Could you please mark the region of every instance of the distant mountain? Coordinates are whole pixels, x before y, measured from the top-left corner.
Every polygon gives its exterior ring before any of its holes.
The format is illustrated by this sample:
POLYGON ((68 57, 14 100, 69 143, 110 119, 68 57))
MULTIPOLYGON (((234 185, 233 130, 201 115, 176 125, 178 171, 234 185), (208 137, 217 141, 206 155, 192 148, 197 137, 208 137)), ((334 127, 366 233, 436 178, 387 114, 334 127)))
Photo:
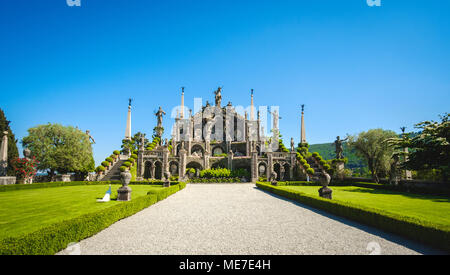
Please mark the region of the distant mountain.
MULTIPOLYGON (((350 150, 345 142, 343 145, 344 153, 343 151, 344 157, 348 158, 348 162, 345 167, 351 169, 363 168, 367 167, 366 161, 356 155, 354 150, 350 150)), ((318 152, 325 160, 334 159, 336 156, 335 151, 335 147, 334 143, 325 143, 323 144, 314 144, 309 146, 309 152, 318 152)))

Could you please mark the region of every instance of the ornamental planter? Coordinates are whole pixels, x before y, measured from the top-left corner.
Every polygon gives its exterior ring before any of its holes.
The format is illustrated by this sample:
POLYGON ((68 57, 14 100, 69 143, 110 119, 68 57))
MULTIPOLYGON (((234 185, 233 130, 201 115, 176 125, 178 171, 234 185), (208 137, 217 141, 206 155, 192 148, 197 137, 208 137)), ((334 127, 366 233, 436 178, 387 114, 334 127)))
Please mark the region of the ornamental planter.
POLYGON ((125 171, 120 173, 121 177, 122 187, 117 190, 118 194, 117 201, 130 201, 131 199, 131 189, 128 185, 130 182, 132 177, 130 172, 129 171, 125 171))

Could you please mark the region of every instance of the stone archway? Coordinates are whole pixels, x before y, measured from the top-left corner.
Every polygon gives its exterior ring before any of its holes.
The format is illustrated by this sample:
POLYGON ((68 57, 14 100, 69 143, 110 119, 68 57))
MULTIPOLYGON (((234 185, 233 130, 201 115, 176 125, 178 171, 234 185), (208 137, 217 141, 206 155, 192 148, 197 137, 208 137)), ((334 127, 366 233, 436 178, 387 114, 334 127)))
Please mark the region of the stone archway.
POLYGON ((192 161, 190 162, 186 165, 186 169, 192 168, 196 170, 195 171, 194 176, 197 177, 198 177, 201 170, 203 170, 203 166, 198 162, 196 161, 192 161))
POLYGON ((178 162, 174 161, 170 161, 172 162, 169 162, 169 171, 173 177, 173 175, 178 175, 179 173, 179 166, 178 162))
POLYGON ((204 149, 201 145, 197 144, 195 145, 193 145, 191 149, 191 156, 200 156, 200 157, 204 155, 205 150, 204 149))
POLYGON ((160 180, 162 179, 163 175, 162 176, 163 172, 163 165, 160 161, 156 161, 154 164, 154 178, 160 180))
POLYGON ((279 163, 275 163, 273 166, 273 170, 277 175, 277 180, 280 180, 281 169, 281 165, 279 163))
POLYGON ((284 169, 284 176, 282 180, 286 181, 291 180, 290 177, 290 165, 287 163, 286 163, 283 165, 284 169))
POLYGON ((146 161, 144 167, 144 172, 143 177, 144 179, 148 179, 152 178, 152 166, 153 166, 151 161, 146 161))
POLYGON ((217 156, 225 153, 225 150, 221 147, 223 146, 218 145, 220 146, 217 146, 213 147, 212 152, 212 156, 217 156))
POLYGON ((258 176, 261 177, 266 177, 267 173, 267 164, 264 162, 260 162, 258 165, 258 176))

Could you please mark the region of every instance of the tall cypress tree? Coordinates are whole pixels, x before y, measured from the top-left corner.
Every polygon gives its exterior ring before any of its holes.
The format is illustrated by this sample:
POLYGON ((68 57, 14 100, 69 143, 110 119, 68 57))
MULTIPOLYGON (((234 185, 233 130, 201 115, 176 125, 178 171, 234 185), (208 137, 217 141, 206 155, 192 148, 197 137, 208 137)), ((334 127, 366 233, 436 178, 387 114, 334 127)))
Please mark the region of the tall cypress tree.
POLYGON ((2 109, 0 109, 0 142, 3 137, 3 133, 4 131, 8 131, 8 175, 14 175, 14 172, 11 165, 13 159, 19 157, 19 155, 17 145, 17 141, 9 125, 11 123, 6 118, 4 113, 2 109))

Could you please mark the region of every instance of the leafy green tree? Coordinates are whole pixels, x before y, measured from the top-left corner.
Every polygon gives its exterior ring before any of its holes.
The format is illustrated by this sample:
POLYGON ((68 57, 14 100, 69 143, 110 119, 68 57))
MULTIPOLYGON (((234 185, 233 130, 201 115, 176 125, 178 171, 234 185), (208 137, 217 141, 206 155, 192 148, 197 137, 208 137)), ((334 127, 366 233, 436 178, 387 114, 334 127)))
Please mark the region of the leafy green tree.
POLYGON ((28 136, 22 139, 23 147, 30 149, 31 153, 39 161, 38 170, 47 171, 51 177, 57 172, 61 174, 72 172, 79 176, 85 175, 89 172, 95 171, 95 163, 93 157, 91 144, 88 135, 78 129, 71 126, 63 126, 59 124, 50 124, 41 125, 28 129, 28 136))
POLYGON ((392 138, 389 142, 401 152, 407 147, 410 151, 406 155, 405 161, 402 166, 407 169, 421 171, 430 170, 430 173, 437 173, 432 169, 438 171, 444 181, 448 181, 450 176, 450 114, 446 113, 440 116, 441 120, 440 122, 430 121, 421 122, 415 125, 415 129, 420 129, 419 133, 404 133, 401 138, 392 138))
MULTIPOLYGON (((140 132, 137 132, 131 139, 131 140, 124 139, 122 142, 121 149, 122 147, 122 152, 126 152, 131 151, 132 154, 136 154, 139 149, 141 145, 141 136, 145 135, 144 134, 140 132)), ((144 140, 144 148, 145 148, 149 145, 149 141, 146 137, 144 140)))
POLYGON ((11 176, 15 175, 12 164, 13 160, 19 157, 19 155, 17 145, 17 141, 9 125, 10 121, 7 120, 5 115, 2 109, 0 109, 0 144, 3 137, 3 133, 4 131, 8 131, 8 170, 7 174, 11 176))
POLYGON ((390 161, 395 149, 387 141, 388 139, 397 137, 398 135, 394 131, 379 129, 371 129, 366 132, 362 132, 356 136, 349 136, 348 145, 356 150, 356 154, 363 158, 367 161, 369 171, 371 172, 372 177, 375 182, 379 182, 379 177, 387 175, 389 172, 390 161))

